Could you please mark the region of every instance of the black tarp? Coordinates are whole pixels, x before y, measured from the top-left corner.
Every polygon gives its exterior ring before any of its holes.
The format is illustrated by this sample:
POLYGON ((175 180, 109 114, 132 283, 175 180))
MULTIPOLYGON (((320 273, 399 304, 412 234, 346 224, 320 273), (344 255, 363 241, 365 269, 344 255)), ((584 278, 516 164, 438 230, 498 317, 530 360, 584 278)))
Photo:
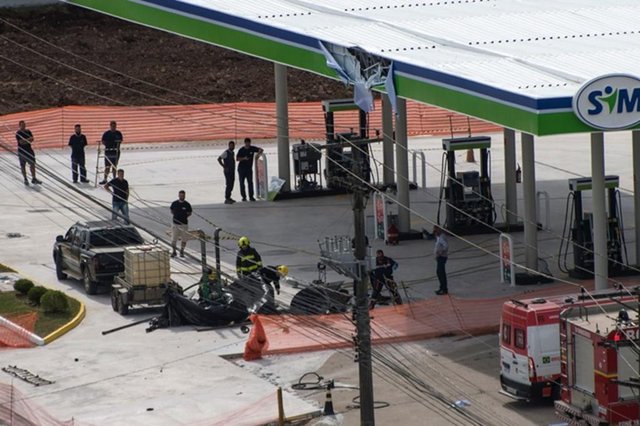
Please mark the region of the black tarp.
POLYGON ((191 325, 207 327, 215 327, 228 325, 245 321, 251 312, 259 312, 269 299, 268 289, 262 281, 251 277, 247 277, 236 281, 224 289, 224 294, 222 298, 215 301, 205 302, 194 300, 186 297, 172 288, 168 288, 164 295, 165 306, 160 316, 155 318, 150 323, 150 327, 146 330, 150 332, 158 328, 175 327, 186 325, 191 325))

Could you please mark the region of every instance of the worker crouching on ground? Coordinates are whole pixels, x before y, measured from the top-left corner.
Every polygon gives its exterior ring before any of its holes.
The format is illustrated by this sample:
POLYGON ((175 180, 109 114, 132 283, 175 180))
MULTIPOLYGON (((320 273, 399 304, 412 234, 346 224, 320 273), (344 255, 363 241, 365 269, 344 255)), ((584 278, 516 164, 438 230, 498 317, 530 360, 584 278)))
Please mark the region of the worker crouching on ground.
POLYGON ((257 250, 250 246, 250 241, 245 235, 238 240, 239 249, 236 260, 236 271, 239 278, 245 276, 258 272, 262 265, 261 257, 257 250))
POLYGON ((280 292, 280 279, 288 275, 288 267, 285 265, 279 265, 277 266, 270 266, 262 267, 259 271, 261 277, 264 282, 269 285, 270 289, 269 292, 273 297, 274 290, 279 296, 280 292))
POLYGON ((277 312, 277 308, 275 302, 275 293, 280 294, 280 279, 288 275, 288 267, 285 265, 279 265, 277 266, 268 266, 260 268, 259 273, 262 280, 267 286, 268 294, 267 301, 260 312, 268 314, 277 312))
POLYGON ((378 301, 383 287, 386 286, 392 297, 394 304, 398 305, 402 304, 402 300, 398 291, 397 285, 394 280, 393 275, 393 271, 398 268, 398 263, 393 260, 392 258, 385 256, 383 250, 376 250, 376 267, 371 273, 370 279, 373 291, 369 308, 373 309, 378 301))

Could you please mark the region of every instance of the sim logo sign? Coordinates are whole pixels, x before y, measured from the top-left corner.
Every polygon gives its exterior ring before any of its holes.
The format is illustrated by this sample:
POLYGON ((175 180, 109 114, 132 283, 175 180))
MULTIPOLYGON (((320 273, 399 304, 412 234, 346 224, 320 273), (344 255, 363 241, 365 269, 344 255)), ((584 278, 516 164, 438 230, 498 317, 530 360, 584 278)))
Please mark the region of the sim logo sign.
POLYGON ((631 75, 621 74, 611 74, 596 78, 584 84, 573 98, 573 110, 580 120, 592 127, 604 130, 619 130, 632 127, 640 122, 640 79, 631 75))

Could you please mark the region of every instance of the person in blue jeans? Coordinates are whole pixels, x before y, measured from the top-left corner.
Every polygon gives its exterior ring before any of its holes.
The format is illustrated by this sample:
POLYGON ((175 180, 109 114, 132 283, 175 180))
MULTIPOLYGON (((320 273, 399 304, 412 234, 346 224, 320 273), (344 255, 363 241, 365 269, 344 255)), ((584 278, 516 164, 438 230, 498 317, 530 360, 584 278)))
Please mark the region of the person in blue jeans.
POLYGON ((238 165, 237 169, 238 171, 240 191, 242 197, 242 201, 247 202, 247 195, 245 191, 245 181, 247 182, 247 186, 249 198, 250 201, 256 201, 254 197, 254 189, 252 172, 253 164, 258 157, 263 154, 263 149, 255 146, 251 146, 251 138, 244 138, 244 146, 239 149, 237 153, 236 158, 238 165))
POLYGON ((117 169, 117 176, 106 184, 104 188, 112 194, 112 219, 115 220, 120 216, 124 219, 127 224, 129 223, 129 210, 128 205, 129 189, 129 185, 127 181, 124 177, 124 169, 117 169))
POLYGON ((448 287, 445 267, 448 257, 448 243, 443 229, 438 226, 434 226, 433 234, 436 238, 434 253, 437 264, 436 272, 440 285, 439 289, 435 293, 438 295, 444 295, 448 294, 448 287))

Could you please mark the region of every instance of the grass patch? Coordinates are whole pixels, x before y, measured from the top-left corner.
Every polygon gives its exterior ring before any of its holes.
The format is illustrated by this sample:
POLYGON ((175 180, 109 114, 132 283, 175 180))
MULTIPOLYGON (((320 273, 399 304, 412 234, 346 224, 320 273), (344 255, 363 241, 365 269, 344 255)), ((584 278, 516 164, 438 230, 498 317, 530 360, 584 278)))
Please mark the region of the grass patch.
POLYGON ((38 319, 36 323, 34 333, 43 338, 68 322, 78 314, 81 305, 80 302, 68 296, 69 306, 69 311, 65 313, 45 313, 39 308, 31 305, 28 298, 20 295, 14 291, 8 292, 0 292, 0 315, 4 316, 34 312, 38 312, 38 319))
POLYGON ((7 272, 11 273, 15 273, 16 271, 12 269, 7 266, 0 263, 0 273, 7 272))
POLYGON ((15 291, 11 291, 7 292, 0 292, 0 315, 4 316, 8 315, 17 314, 21 314, 35 311, 37 309, 29 305, 29 301, 26 295, 21 295, 15 291))

